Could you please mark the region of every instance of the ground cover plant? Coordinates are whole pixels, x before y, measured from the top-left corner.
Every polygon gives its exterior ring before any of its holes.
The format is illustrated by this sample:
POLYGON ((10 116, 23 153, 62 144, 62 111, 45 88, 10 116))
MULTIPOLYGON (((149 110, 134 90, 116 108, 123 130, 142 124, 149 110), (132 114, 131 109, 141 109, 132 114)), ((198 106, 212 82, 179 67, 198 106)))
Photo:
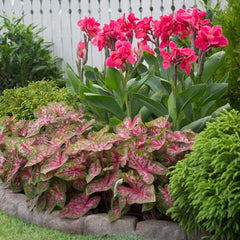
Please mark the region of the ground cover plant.
POLYGON ((170 174, 170 189, 173 205, 169 212, 174 220, 179 222, 188 232, 200 230, 206 230, 212 235, 210 240, 230 240, 239 238, 240 216, 239 206, 240 198, 239 190, 240 156, 239 157, 240 149, 239 139, 240 131, 240 116, 239 112, 235 110, 230 110, 232 111, 223 113, 211 123, 208 123, 206 129, 196 136, 195 142, 193 146, 193 150, 190 154, 186 155, 184 160, 177 163, 175 168, 170 174))
POLYGON ((38 81, 44 79, 56 79, 61 78, 62 73, 59 66, 60 58, 52 57, 50 48, 53 44, 45 41, 40 35, 43 29, 31 24, 27 26, 22 23, 23 17, 19 18, 15 17, 11 18, 6 16, 0 16, 0 29, 1 33, 0 38, 0 83, 1 81, 0 90, 0 96, 4 89, 18 87, 27 85, 29 81, 38 81))
POLYGON ((12 117, 1 117, 0 160, 0 174, 1 180, 15 191, 23 191, 27 196, 29 208, 36 207, 37 211, 46 210, 51 213, 54 209, 61 209, 61 217, 76 218, 82 216, 91 210, 95 212, 107 212, 111 221, 118 219, 127 212, 135 214, 142 219, 144 215, 149 218, 156 218, 163 217, 171 204, 168 188, 167 167, 173 165, 179 160, 183 158, 186 153, 190 151, 193 141, 194 134, 190 131, 183 132, 177 131, 173 132, 169 130, 170 126, 167 116, 158 118, 150 122, 144 124, 138 115, 133 121, 128 117, 111 131, 108 126, 100 127, 98 131, 94 130, 96 124, 94 119, 88 121, 80 108, 78 112, 71 107, 60 103, 53 103, 46 107, 41 107, 39 111, 35 112, 37 119, 33 121, 22 121, 14 122, 12 117))
POLYGON ((71 105, 77 108, 81 104, 79 98, 76 94, 72 94, 70 90, 65 88, 59 88, 54 81, 50 81, 40 80, 42 81, 30 82, 26 87, 22 87, 11 89, 7 89, 3 91, 3 95, 0 98, 0 117, 5 116, 11 116, 9 117, 15 116, 15 120, 30 120, 35 118, 34 111, 38 109, 38 107, 42 106, 46 106, 52 102, 64 102, 68 105, 71 105))
POLYGON ((222 34, 221 26, 210 26, 210 19, 204 19, 205 13, 195 8, 186 10, 181 9, 172 14, 163 16, 156 20, 151 17, 145 17, 141 20, 137 19, 134 14, 124 15, 116 21, 112 20, 101 28, 99 23, 93 17, 87 17, 77 22, 84 35, 84 41, 79 42, 77 51, 79 75, 75 74, 68 65, 67 70, 69 80, 68 85, 75 92, 79 94, 82 100, 94 114, 111 125, 117 124, 127 116, 133 119, 139 113, 145 122, 160 116, 170 115, 169 119, 173 124, 172 129, 177 130, 190 128, 199 132, 211 118, 214 112, 213 107, 216 101, 222 97, 227 88, 227 75, 222 77, 216 82, 213 77, 216 72, 223 65, 225 54, 224 50, 208 57, 205 62, 205 57, 211 48, 217 48, 228 44, 227 39, 222 34), (99 51, 104 51, 106 57, 104 72, 86 65, 88 57, 88 49, 90 44, 96 46, 99 51), (151 44, 155 51, 149 45, 151 44))

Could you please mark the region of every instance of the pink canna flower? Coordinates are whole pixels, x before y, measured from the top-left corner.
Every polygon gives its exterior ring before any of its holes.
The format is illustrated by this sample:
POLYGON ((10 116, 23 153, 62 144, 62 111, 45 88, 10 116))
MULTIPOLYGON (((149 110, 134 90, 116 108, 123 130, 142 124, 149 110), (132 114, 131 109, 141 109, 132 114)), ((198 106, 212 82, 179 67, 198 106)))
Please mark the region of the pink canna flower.
POLYGON ((208 19, 204 19, 206 12, 200 11, 199 12, 197 8, 193 8, 192 10, 190 9, 185 10, 183 9, 179 9, 175 14, 175 20, 180 24, 184 25, 189 28, 190 28, 191 31, 195 31, 197 32, 200 28, 202 26, 206 25, 211 21, 208 19))
POLYGON ((84 42, 80 41, 79 42, 77 48, 77 55, 78 59, 80 59, 84 58, 85 52, 86 52, 85 47, 85 46, 84 42))
POLYGON ((78 21, 78 25, 84 33, 85 32, 88 36, 90 41, 91 40, 100 32, 100 27, 99 29, 100 24, 101 23, 99 23, 92 17, 86 17, 83 19, 78 21))
POLYGON ((152 17, 144 17, 143 19, 136 24, 135 29, 135 35, 137 39, 141 39, 142 37, 145 41, 149 41, 150 39, 149 34, 151 34, 151 27, 152 21, 152 17))
POLYGON ((175 43, 174 42, 170 42, 169 46, 172 50, 170 54, 166 52, 167 51, 161 49, 160 52, 163 58, 163 67, 166 69, 170 67, 171 63, 173 63, 176 65, 180 65, 180 69, 184 69, 186 74, 189 75, 191 71, 192 67, 192 63, 194 63, 197 59, 198 58, 193 50, 189 48, 177 48, 175 43))
POLYGON ((161 39, 160 48, 164 48, 168 46, 170 42, 170 37, 173 33, 174 29, 173 14, 169 14, 171 15, 165 15, 160 17, 160 20, 153 21, 154 36, 161 39))
POLYGON ((134 53, 137 57, 137 59, 140 59, 142 57, 143 53, 143 51, 146 51, 154 55, 155 55, 155 53, 153 49, 143 41, 142 42, 138 42, 138 46, 137 50, 135 47, 134 49, 134 53))
POLYGON ((133 54, 131 43, 126 41, 122 41, 118 40, 116 43, 115 48, 116 50, 111 52, 111 54, 109 58, 107 58, 106 63, 107 66, 115 68, 113 67, 115 67, 119 69, 121 68, 124 69, 124 64, 128 61, 132 64, 134 64, 136 60, 133 54))
POLYGON ((199 32, 198 33, 197 38, 195 41, 195 45, 199 48, 204 51, 207 51, 212 47, 216 48, 220 46, 226 46, 228 43, 228 39, 223 36, 222 35, 222 30, 220 26, 212 26, 214 27, 208 26, 203 26, 199 32))

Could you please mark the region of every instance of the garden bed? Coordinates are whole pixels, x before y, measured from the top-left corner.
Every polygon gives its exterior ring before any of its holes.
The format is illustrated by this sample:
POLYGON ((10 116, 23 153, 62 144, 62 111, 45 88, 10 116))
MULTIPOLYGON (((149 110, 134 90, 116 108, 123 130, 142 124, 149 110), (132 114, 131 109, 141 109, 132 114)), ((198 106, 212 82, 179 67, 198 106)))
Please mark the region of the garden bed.
POLYGON ((136 217, 132 216, 125 216, 118 220, 110 224, 107 214, 90 214, 75 220, 69 219, 63 219, 58 216, 59 211, 54 211, 50 214, 45 211, 38 213, 34 210, 30 211, 27 206, 25 194, 19 193, 14 193, 9 189, 0 186, 0 209, 10 215, 18 218, 24 221, 41 226, 59 230, 70 233, 99 236, 122 235, 130 234, 134 232, 145 238, 164 240, 200 240, 202 236, 187 236, 183 229, 178 226, 178 224, 170 221, 154 220, 138 221, 136 217))

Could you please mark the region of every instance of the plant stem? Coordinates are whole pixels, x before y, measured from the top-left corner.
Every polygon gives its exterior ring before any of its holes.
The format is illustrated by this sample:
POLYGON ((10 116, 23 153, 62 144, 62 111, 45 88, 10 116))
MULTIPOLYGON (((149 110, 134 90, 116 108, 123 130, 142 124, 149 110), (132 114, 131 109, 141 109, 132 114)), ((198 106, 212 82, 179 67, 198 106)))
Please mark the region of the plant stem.
POLYGON ((124 97, 125 102, 127 113, 127 117, 131 117, 131 112, 128 100, 128 97, 127 84, 129 76, 128 68, 126 66, 126 71, 125 78, 123 75, 123 81, 124 97))

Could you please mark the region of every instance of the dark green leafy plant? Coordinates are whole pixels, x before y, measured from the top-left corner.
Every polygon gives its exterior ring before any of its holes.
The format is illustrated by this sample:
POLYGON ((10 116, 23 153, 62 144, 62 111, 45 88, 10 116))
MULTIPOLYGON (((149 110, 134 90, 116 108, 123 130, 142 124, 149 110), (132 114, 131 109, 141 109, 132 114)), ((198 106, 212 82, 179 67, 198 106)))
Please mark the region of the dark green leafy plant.
POLYGON ((54 44, 43 41, 45 40, 39 35, 44 29, 31 24, 27 26, 21 23, 23 17, 19 18, 13 17, 12 19, 5 16, 0 16, 0 32, 1 30, 0 40, 0 95, 3 89, 23 86, 27 85, 29 81, 33 81, 42 80, 43 78, 50 79, 56 79, 61 78, 62 73, 59 66, 60 58, 52 57, 50 47, 54 44))
POLYGON ((193 151, 186 156, 184 160, 177 163, 174 169, 170 174, 170 192, 174 206, 168 211, 173 219, 181 224, 187 232, 202 230, 206 230, 212 235, 211 240, 228 240, 239 239, 240 219, 240 209, 239 211, 240 195, 239 189, 240 183, 240 114, 237 110, 230 110, 232 111, 223 113, 211 123, 208 123, 206 129, 196 136, 195 142, 193 146, 193 151))
POLYGON ((55 82, 51 81, 47 81, 41 80, 43 81, 31 82, 28 86, 19 88, 9 89, 4 90, 2 96, 0 96, 0 117, 5 116, 15 116, 17 120, 27 120, 34 119, 34 111, 40 106, 45 106, 52 102, 64 102, 69 105, 72 105, 76 107, 80 104, 80 100, 78 96, 71 93, 70 89, 62 88, 58 87, 55 82))
POLYGON ((95 120, 87 120, 81 108, 76 111, 71 107, 59 103, 53 103, 47 107, 41 107, 39 111, 35 112, 37 119, 33 121, 20 121, 15 123, 11 117, 4 117, 0 119, 1 128, 0 137, 0 177, 3 182, 10 185, 14 191, 24 191, 31 209, 35 206, 38 211, 45 209, 50 212, 55 208, 62 209, 61 217, 76 218, 84 215, 91 209, 100 212, 108 212, 111 221, 118 219, 127 212, 131 211, 140 216, 144 215, 154 218, 164 215, 171 204, 171 200, 168 191, 167 167, 173 165, 184 157, 186 153, 190 151, 193 141, 194 134, 190 131, 182 132, 173 132, 169 130, 170 125, 167 121, 168 117, 162 117, 144 124, 138 115, 132 122, 128 117, 110 133, 109 126, 102 127, 99 131, 94 131, 95 120))
POLYGON ((218 79, 222 77, 227 72, 229 72, 228 86, 229 85, 227 93, 222 102, 225 100, 225 102, 229 102, 232 107, 237 110, 240 110, 240 40, 239 42, 240 36, 240 27, 239 29, 240 23, 239 15, 240 7, 239 2, 235 0, 226 0, 227 4, 227 7, 223 9, 220 8, 220 0, 214 8, 210 7, 206 2, 205 6, 208 10, 209 15, 211 15, 213 25, 221 25, 223 32, 224 36, 226 36, 230 43, 223 49, 226 53, 226 57, 225 64, 220 68, 216 74, 215 78, 218 79))

